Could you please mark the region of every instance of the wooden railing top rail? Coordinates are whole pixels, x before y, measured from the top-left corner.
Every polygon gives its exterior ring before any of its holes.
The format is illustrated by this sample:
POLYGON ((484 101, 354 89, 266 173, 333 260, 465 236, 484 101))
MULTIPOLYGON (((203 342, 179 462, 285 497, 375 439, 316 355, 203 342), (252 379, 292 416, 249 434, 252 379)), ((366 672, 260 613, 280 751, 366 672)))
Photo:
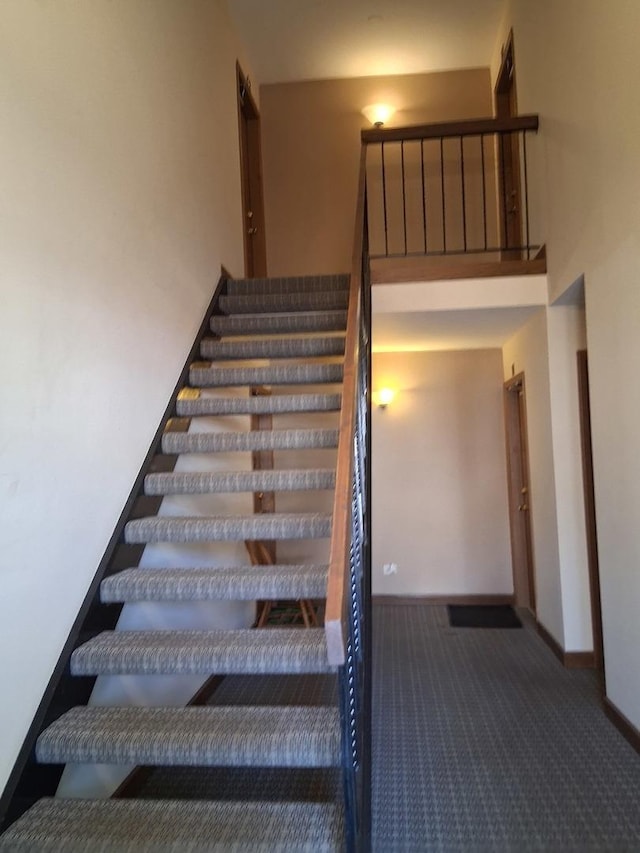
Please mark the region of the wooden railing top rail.
POLYGON ((452 122, 436 123, 393 128, 381 128, 361 131, 361 140, 365 145, 371 143, 443 138, 522 131, 537 131, 539 124, 538 115, 525 115, 511 118, 493 118, 475 119, 452 122))
POLYGON ((360 296, 363 278, 363 241, 364 237, 366 177, 365 173, 366 149, 363 145, 361 153, 360 169, 350 284, 345 351, 342 402, 340 417, 336 476, 325 617, 325 631, 329 663, 333 665, 343 665, 346 658, 347 611, 349 596, 349 584, 353 467, 353 438, 355 428, 358 386, 357 379, 359 348, 360 296))

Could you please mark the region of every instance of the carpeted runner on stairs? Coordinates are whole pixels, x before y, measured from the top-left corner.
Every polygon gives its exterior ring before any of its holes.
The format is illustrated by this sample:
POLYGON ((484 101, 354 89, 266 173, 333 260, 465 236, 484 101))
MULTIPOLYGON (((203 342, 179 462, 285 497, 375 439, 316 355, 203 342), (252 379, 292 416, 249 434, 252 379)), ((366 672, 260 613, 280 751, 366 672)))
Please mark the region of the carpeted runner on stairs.
MULTIPOLYGON (((189 386, 178 397, 176 417, 191 419, 234 416, 339 412, 342 374, 349 281, 347 275, 229 281, 210 324, 212 335, 201 342, 201 362, 191 365, 189 386), (251 395, 257 385, 268 393, 251 395)), ((330 705, 237 704, 196 707, 78 706, 66 712, 44 730, 37 741, 36 756, 40 763, 90 762, 175 768, 272 768, 283 774, 340 767, 342 750, 339 717, 335 694, 330 705)), ((339 794, 331 801, 318 802, 220 799, 41 800, 0 837, 0 851, 25 851, 264 850, 343 850, 344 844, 343 808, 339 794)), ((293 674, 331 673, 323 629, 277 628, 218 630, 162 630, 154 626, 146 630, 104 631, 75 649, 70 664, 73 676, 119 675, 232 674, 247 678, 276 678, 293 674)), ((312 560, 306 563, 251 566, 141 568, 132 566, 103 579, 100 594, 102 603, 230 601, 236 600, 321 599, 326 593, 327 566, 312 560)), ((124 527, 127 544, 206 543, 212 548, 225 541, 290 541, 328 539, 333 525, 330 512, 277 512, 272 513, 134 517, 124 527)), ((186 495, 197 501, 201 495, 333 490, 336 470, 298 464, 293 467, 246 471, 231 461, 224 471, 158 471, 145 477, 146 495, 186 495)), ((335 427, 229 431, 166 431, 162 440, 162 454, 231 454, 264 451, 295 452, 337 448, 337 418, 335 427)))

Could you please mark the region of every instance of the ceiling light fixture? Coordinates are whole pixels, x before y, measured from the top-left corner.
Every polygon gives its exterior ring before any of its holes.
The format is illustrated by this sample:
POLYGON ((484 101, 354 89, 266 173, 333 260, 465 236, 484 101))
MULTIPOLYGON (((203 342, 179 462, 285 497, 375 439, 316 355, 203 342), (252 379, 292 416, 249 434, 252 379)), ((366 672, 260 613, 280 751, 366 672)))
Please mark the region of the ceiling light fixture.
POLYGON ((396 110, 393 106, 381 103, 377 103, 366 106, 362 109, 362 113, 370 122, 373 126, 378 128, 383 126, 394 114, 396 110))

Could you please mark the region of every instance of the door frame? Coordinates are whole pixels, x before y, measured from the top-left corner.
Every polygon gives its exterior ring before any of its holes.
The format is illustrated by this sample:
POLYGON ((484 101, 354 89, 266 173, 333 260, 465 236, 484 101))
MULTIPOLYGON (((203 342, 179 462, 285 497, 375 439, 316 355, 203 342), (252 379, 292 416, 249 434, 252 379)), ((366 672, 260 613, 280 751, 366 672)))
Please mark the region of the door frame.
POLYGON ((589 379, 588 370, 588 355, 586 349, 577 351, 579 411, 584 497, 585 518, 592 626, 595 668, 601 670, 604 678, 604 657, 601 600, 597 536, 591 429, 589 379))
MULTIPOLYGON (((498 185, 498 216, 501 251, 501 259, 506 260, 520 260, 522 256, 522 198, 519 133, 510 133, 498 135, 496 156, 498 185)), ((501 63, 494 88, 494 105, 496 118, 510 118, 518 116, 517 103, 513 29, 511 30, 503 47, 501 63)))
POLYGON ((237 61, 236 64, 237 104, 238 115, 243 237, 245 270, 245 277, 265 277, 267 272, 263 182, 262 178, 261 127, 260 115, 251 91, 251 83, 249 77, 245 75, 237 61))
POLYGON ((525 372, 521 372, 504 382, 503 388, 507 470, 509 516, 515 605, 527 607, 535 616, 536 612, 536 592, 534 554, 531 521, 531 498, 525 379, 525 372), (523 511, 518 508, 524 503, 522 495, 523 483, 523 473, 526 484, 526 505, 523 530, 524 536, 519 535, 518 528, 523 519, 523 511), (513 465, 513 458, 516 454, 519 459, 519 465, 513 465), (523 594, 523 577, 526 578, 526 589, 523 594))

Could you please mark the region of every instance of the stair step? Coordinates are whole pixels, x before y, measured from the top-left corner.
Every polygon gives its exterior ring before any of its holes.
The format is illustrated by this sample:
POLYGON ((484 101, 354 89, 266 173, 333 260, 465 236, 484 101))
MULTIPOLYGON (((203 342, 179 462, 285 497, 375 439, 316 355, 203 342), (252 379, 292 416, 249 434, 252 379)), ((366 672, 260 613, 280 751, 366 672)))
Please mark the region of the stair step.
POLYGON ((91 675, 164 674, 168 675, 189 674, 217 675, 238 674, 315 674, 336 671, 328 662, 324 628, 303 628, 273 628, 200 631, 186 630, 171 630, 105 631, 76 649, 71 656, 71 674, 79 676, 91 675))
POLYGON ((335 485, 335 469, 303 469, 289 470, 266 470, 210 472, 166 472, 150 474, 145 477, 144 490, 146 495, 199 494, 249 492, 273 492, 303 490, 326 490, 333 489, 335 485))
POLYGON ((240 315, 232 316, 214 315, 211 319, 210 324, 212 332, 220 337, 229 336, 263 334, 286 334, 308 332, 337 331, 345 331, 347 322, 347 311, 323 311, 306 313, 299 312, 288 315, 278 315, 250 316, 240 315))
POLYGON ((200 349, 201 355, 204 359, 214 360, 235 359, 256 359, 301 358, 340 355, 344 355, 345 339, 343 335, 335 336, 266 338, 224 341, 212 338, 206 338, 202 341, 200 349))
POLYGON ((189 381, 192 386, 201 387, 222 387, 252 385, 289 385, 325 383, 341 383, 343 376, 343 363, 312 363, 310 364, 275 364, 263 367, 223 367, 195 364, 190 367, 189 381))
POLYGON ((207 851, 251 851, 255 853, 270 853, 274 850, 337 851, 344 848, 344 820, 342 808, 338 804, 321 802, 259 802, 111 799, 102 800, 45 798, 39 801, 0 838, 0 850, 15 853, 159 853, 203 853, 207 851))
POLYGON ((339 433, 338 429, 292 429, 290 430, 258 430, 242 432, 196 432, 190 433, 166 432, 162 437, 162 451, 167 454, 194 453, 206 453, 269 450, 335 448, 338 444, 339 433))
POLYGON ((184 417, 249 414, 273 414, 302 413, 324 411, 339 411, 341 404, 341 394, 275 394, 277 395, 246 397, 200 397, 196 399, 178 399, 176 405, 177 415, 184 417))
POLYGON ((242 295, 317 291, 324 292, 335 290, 345 290, 349 288, 350 279, 348 274, 340 274, 338 275, 299 276, 239 279, 228 279, 227 284, 227 294, 232 295, 242 295))
POLYGON ((242 516, 183 517, 152 516, 129 521, 125 527, 125 543, 130 544, 138 544, 160 542, 192 542, 309 539, 329 537, 331 532, 331 513, 273 513, 242 516))
POLYGON ((213 706, 177 708, 163 708, 82 706, 71 709, 46 729, 37 740, 36 759, 41 763, 94 763, 179 766, 327 767, 339 765, 341 753, 338 709, 332 707, 262 706, 213 706))
POLYGON ((326 592, 328 565, 280 565, 224 567, 220 568, 152 569, 131 568, 105 578, 101 584, 101 599, 103 603, 146 601, 246 600, 311 599, 325 598, 326 592))
POLYGON ((295 292, 285 293, 220 296, 218 306, 222 313, 227 315, 264 314, 321 311, 346 310, 348 303, 348 291, 329 291, 327 292, 295 292))

